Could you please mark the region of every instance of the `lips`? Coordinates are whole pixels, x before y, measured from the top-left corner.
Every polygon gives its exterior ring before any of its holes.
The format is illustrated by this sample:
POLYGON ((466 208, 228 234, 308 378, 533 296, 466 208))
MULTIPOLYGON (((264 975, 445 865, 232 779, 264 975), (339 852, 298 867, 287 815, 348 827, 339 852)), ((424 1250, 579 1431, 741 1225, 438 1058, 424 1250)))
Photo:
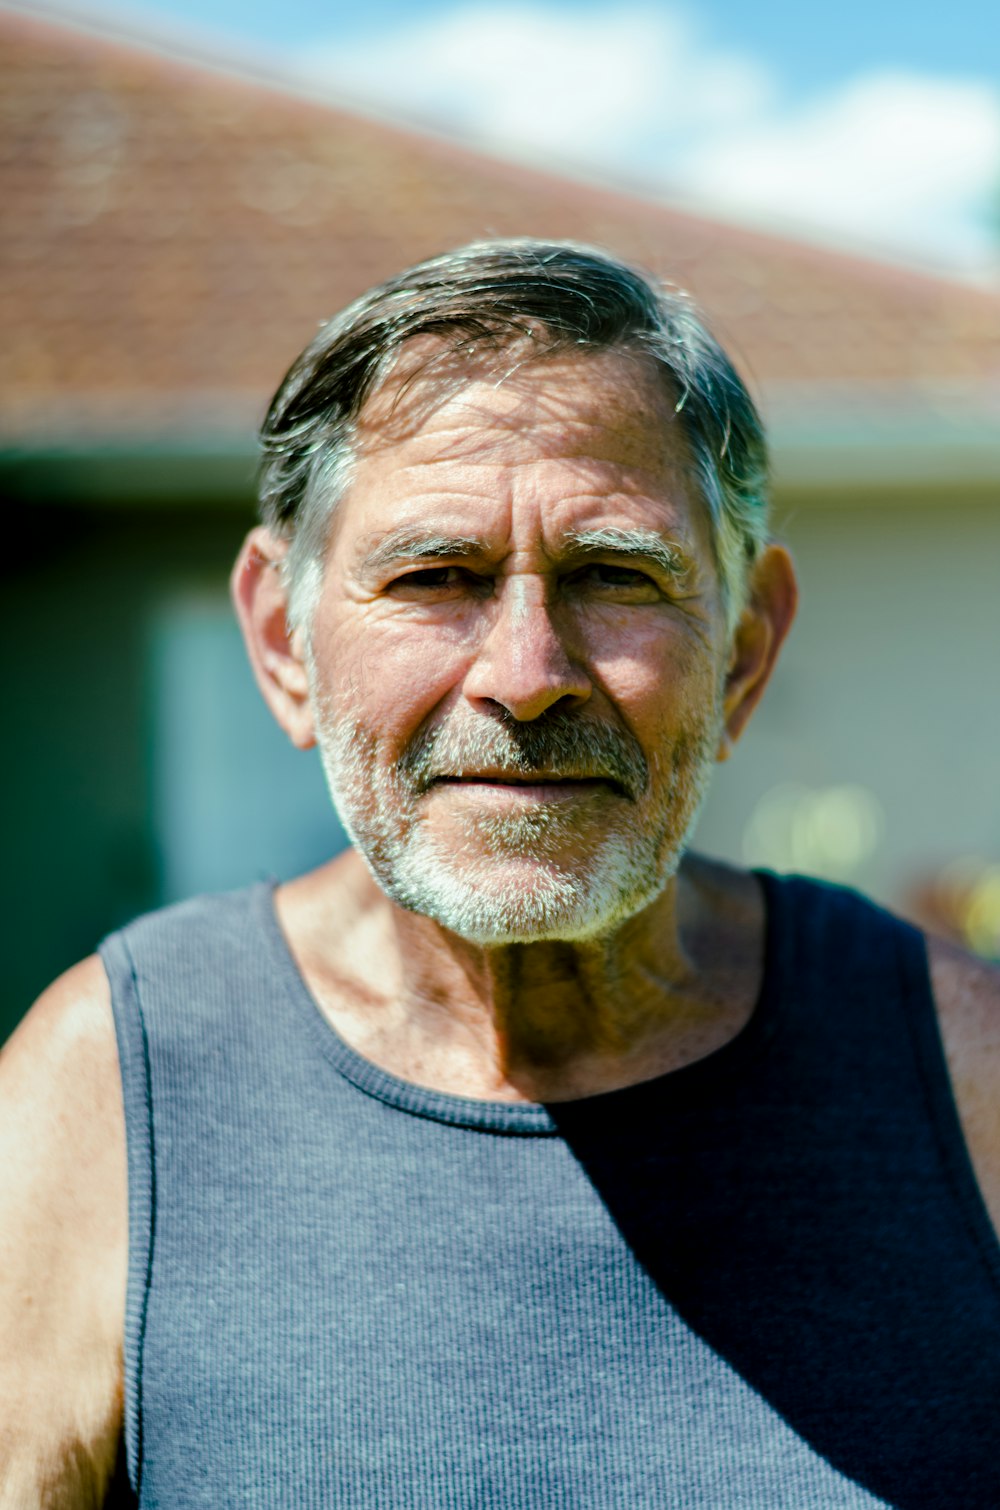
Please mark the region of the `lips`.
POLYGON ((543 772, 524 774, 512 774, 495 772, 463 773, 455 775, 439 775, 434 780, 449 782, 487 782, 517 785, 561 784, 602 781, 609 779, 602 776, 575 776, 559 775, 543 772))
POLYGON ((557 786, 567 789, 605 787, 621 793, 620 784, 611 777, 604 775, 570 775, 541 772, 534 773, 484 772, 472 773, 464 772, 460 774, 440 774, 433 777, 432 785, 481 786, 537 789, 557 786))

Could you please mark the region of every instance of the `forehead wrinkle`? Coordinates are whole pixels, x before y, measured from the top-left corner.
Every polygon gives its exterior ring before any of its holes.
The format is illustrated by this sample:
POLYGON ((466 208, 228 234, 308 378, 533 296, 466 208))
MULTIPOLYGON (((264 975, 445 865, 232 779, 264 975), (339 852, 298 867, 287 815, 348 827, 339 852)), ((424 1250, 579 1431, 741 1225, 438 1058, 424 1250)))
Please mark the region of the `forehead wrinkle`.
POLYGON ((670 475, 687 477, 691 467, 685 449, 676 443, 674 435, 655 428, 569 418, 542 421, 536 411, 531 423, 518 423, 509 416, 484 415, 480 418, 467 414, 452 425, 427 427, 401 441, 382 436, 380 443, 368 443, 359 456, 382 456, 394 461, 399 471, 425 470, 458 464, 466 468, 488 467, 500 464, 511 470, 547 461, 588 468, 605 468, 647 479, 670 475))
POLYGON ((630 472, 637 477, 652 478, 659 472, 656 466, 640 466, 637 458, 630 456, 624 461, 605 435, 597 441, 590 427, 552 426, 521 427, 470 423, 448 429, 424 430, 400 443, 386 441, 381 447, 369 446, 360 456, 361 464, 370 459, 378 469, 377 476, 390 478, 397 487, 411 478, 437 490, 444 484, 445 491, 460 490, 462 481, 501 470, 511 477, 541 465, 560 465, 594 474, 630 472))
POLYGON ((536 456, 610 462, 640 471, 684 470, 688 459, 685 438, 656 374, 642 373, 646 380, 637 384, 635 372, 624 383, 605 378, 598 388, 571 380, 601 367, 599 358, 576 355, 568 362, 534 360, 510 384, 485 381, 473 371, 467 384, 451 380, 445 393, 425 394, 420 380, 399 407, 388 389, 374 396, 360 416, 356 440, 359 457, 380 455, 403 447, 425 452, 418 462, 487 458, 527 442, 536 456))

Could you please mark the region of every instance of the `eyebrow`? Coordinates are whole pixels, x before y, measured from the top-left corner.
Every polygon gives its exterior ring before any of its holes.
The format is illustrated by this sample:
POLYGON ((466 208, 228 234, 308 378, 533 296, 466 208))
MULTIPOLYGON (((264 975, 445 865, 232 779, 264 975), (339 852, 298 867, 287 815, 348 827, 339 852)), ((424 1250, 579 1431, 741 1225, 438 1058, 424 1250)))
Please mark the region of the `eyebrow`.
POLYGON ((608 527, 570 532, 564 537, 565 543, 577 554, 588 556, 613 554, 618 557, 654 565, 662 572, 679 580, 686 578, 692 569, 693 563, 687 554, 675 543, 666 539, 653 530, 608 527))
POLYGON ((360 563, 364 570, 377 573, 393 567, 400 562, 427 561, 467 557, 486 554, 487 542, 480 537, 435 535, 408 527, 402 527, 388 533, 369 551, 362 556, 360 563))
MULTIPOLYGON (((686 579, 694 564, 682 549, 653 530, 606 527, 593 529, 568 531, 562 538, 562 544, 576 556, 590 557, 610 555, 651 565, 679 581, 686 579)), ((483 537, 459 535, 428 534, 412 527, 402 527, 389 533, 363 555, 359 564, 366 572, 381 573, 402 562, 450 560, 489 555, 490 543, 483 537)))

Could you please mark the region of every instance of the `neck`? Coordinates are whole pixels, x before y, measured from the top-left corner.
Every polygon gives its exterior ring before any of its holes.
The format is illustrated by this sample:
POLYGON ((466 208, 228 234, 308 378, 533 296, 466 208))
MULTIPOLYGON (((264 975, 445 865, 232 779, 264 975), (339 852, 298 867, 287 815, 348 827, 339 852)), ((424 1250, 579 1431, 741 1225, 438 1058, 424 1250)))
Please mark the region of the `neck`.
POLYGON ((551 941, 483 948, 460 938, 426 917, 404 911, 383 896, 355 855, 279 891, 278 911, 308 984, 342 1036, 361 1054, 406 1079, 447 1092, 488 1099, 554 1101, 592 1095, 654 1077, 710 1052, 738 1032, 752 1011, 758 990, 762 936, 760 895, 751 879, 690 858, 656 901, 613 932, 588 941, 551 941))

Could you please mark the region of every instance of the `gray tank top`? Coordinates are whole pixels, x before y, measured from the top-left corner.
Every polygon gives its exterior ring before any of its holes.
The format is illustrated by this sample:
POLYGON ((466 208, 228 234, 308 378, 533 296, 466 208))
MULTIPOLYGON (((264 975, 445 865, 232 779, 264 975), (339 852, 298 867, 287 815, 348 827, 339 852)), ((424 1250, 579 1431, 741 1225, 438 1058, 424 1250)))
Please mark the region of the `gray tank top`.
POLYGON ((1000 1506, 1000 1254, 964 1150, 938 1044, 921 937, 847 892, 764 876, 769 915, 765 985, 750 1024, 708 1059, 645 1085, 554 1107, 480 1102, 421 1089, 376 1068, 341 1041, 308 995, 275 918, 270 887, 194 901, 138 921, 102 945, 116 1016, 128 1135, 130 1243, 126 1349, 126 1440, 129 1481, 140 1506, 387 1510, 849 1510, 875 1506, 1000 1506))

